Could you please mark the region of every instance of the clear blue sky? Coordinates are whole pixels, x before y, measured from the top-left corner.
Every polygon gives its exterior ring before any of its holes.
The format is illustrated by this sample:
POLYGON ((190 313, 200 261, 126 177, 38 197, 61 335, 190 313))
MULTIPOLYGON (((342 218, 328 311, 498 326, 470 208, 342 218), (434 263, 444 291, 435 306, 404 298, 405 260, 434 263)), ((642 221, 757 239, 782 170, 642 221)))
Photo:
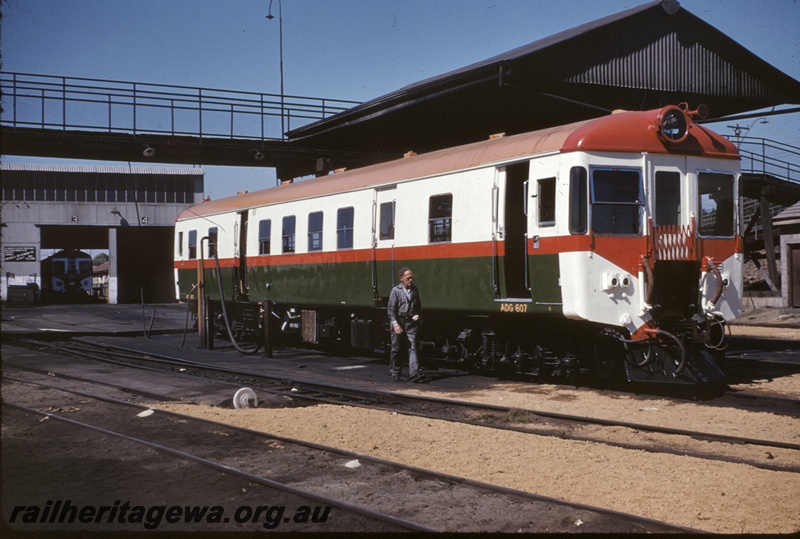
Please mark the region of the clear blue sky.
MULTIPOLYGON (((3 70, 29 73, 143 82, 274 93, 279 93, 278 19, 267 20, 268 0, 0 0, 3 12, 0 42, 3 70)), ((414 82, 458 68, 573 27, 646 3, 628 0, 272 0, 275 16, 282 2, 285 88, 287 94, 366 101, 414 82)), ((717 28, 766 61, 796 79, 800 79, 800 3, 796 0, 681 0, 681 6, 717 28)), ((273 170, 206 166, 206 192, 214 198, 275 185, 273 170)), ((800 113, 753 126, 751 134, 800 145, 800 113)), ((38 160, 7 157, 7 162, 42 162, 38 160)), ((724 124, 715 129, 730 134, 724 124)))

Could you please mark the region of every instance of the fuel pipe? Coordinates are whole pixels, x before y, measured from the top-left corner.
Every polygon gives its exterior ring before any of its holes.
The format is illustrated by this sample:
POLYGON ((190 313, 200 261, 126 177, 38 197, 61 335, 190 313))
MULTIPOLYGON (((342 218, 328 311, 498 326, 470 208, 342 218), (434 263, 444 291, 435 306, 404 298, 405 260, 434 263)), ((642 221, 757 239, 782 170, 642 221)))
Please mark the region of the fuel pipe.
POLYGON ((662 329, 651 329, 647 328, 642 331, 649 335, 666 337, 674 341, 679 349, 681 358, 679 364, 672 376, 676 377, 681 374, 686 365, 687 359, 686 350, 681 340, 677 336, 662 329))
MULTIPOLYGON (((686 349, 682 342, 677 336, 662 329, 656 329, 646 328, 641 331, 653 337, 663 336, 672 340, 677 344, 681 358, 678 366, 674 374, 676 377, 681 374, 686 365, 687 359, 686 349)), ((652 339, 637 339, 631 340, 625 339, 620 336, 615 336, 615 339, 626 347, 630 344, 642 344, 646 343, 652 346, 652 339)), ((649 349, 647 354, 642 362, 634 362, 638 367, 642 367, 650 362, 651 358, 649 349)))
POLYGON ((236 350, 245 355, 253 355, 257 353, 261 347, 260 343, 256 343, 254 350, 247 350, 243 348, 237 343, 230 326, 229 320, 225 304, 224 293, 222 283, 221 271, 217 252, 215 248, 214 256, 219 293, 223 317, 229 338, 236 350))
MULTIPOLYGON (((217 250, 215 248, 214 257, 216 265, 216 272, 223 318, 229 338, 236 350, 245 355, 252 355, 258 352, 261 345, 257 343, 254 350, 247 350, 243 348, 236 342, 231 329, 226 308, 222 283, 221 272, 217 250)), ((201 293, 198 299, 198 306, 204 314, 201 318, 198 326, 201 331, 201 346, 203 346, 204 340, 203 338, 206 331, 210 331, 210 328, 203 329, 206 325, 208 314, 200 305, 201 299, 205 300, 204 287, 204 279, 203 274, 204 272, 203 241, 211 242, 209 236, 204 236, 200 241, 200 257, 198 269, 199 281, 198 286, 201 293)), ((207 336, 207 338, 213 338, 213 336, 207 336)))

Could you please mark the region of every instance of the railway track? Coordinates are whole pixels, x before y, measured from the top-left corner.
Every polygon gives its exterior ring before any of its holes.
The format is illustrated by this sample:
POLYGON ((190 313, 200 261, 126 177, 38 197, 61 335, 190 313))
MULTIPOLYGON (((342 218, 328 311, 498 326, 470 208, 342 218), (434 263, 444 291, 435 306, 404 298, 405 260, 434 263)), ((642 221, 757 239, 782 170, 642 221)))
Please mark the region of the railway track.
MULTIPOLYGON (((766 394, 737 391, 727 391, 723 395, 711 400, 703 401, 706 405, 755 411, 767 411, 771 413, 796 417, 800 417, 800 399, 766 394)), ((101 349, 122 359, 134 360, 145 355, 151 362, 161 362, 166 365, 175 364, 185 364, 185 367, 199 367, 205 369, 217 369, 217 367, 199 362, 157 354, 142 351, 79 338, 73 340, 80 345, 87 346, 91 350, 101 349)), ((294 380, 299 385, 310 388, 310 393, 318 392, 322 395, 332 393, 342 399, 351 398, 356 401, 362 399, 368 402, 376 399, 371 394, 378 394, 382 392, 359 391, 354 388, 327 383, 318 385, 318 390, 314 389, 315 382, 296 377, 275 376, 271 377, 263 373, 255 373, 262 379, 272 379, 286 383, 294 380)), ((688 401, 680 398, 672 397, 676 401, 688 401)), ((385 391, 379 398, 387 398, 385 391)), ((245 376, 254 372, 245 370, 245 376)))
MULTIPOLYGON (((179 358, 161 356, 121 347, 81 340, 75 344, 30 342, 36 346, 49 346, 58 351, 97 360, 149 369, 156 368, 220 380, 233 386, 250 386, 260 393, 278 395, 295 400, 377 408, 404 414, 566 439, 600 443, 630 449, 671 454, 745 464, 762 469, 800 473, 800 445, 776 440, 752 438, 646 424, 548 412, 542 410, 524 409, 351 387, 292 377, 268 375, 250 370, 216 366, 179 358), (629 434, 636 433, 634 443, 629 434)), ((790 399, 770 400, 765 397, 748 395, 746 399, 768 400, 773 409, 779 404, 785 414, 797 417, 798 401, 790 399)), ((738 398, 736 394, 727 397, 730 406, 738 398)), ((752 409, 752 404, 742 405, 743 409, 752 409)))
POLYGON ((64 381, 58 376, 43 381, 21 380, 5 372, 4 381, 4 409, 40 416, 64 423, 74 429, 124 440, 228 475, 320 505, 334 507, 333 513, 354 515, 371 523, 372 528, 381 531, 528 531, 532 532, 575 531, 607 533, 691 532, 696 530, 666 524, 637 516, 576 504, 421 469, 339 449, 240 428, 161 410, 83 391, 58 387, 64 381), (464 517, 475 507, 486 504, 497 508, 495 521, 470 522, 464 517), (441 496, 448 496, 447 510, 441 510, 441 496), (388 493, 409 492, 408 500, 388 493))

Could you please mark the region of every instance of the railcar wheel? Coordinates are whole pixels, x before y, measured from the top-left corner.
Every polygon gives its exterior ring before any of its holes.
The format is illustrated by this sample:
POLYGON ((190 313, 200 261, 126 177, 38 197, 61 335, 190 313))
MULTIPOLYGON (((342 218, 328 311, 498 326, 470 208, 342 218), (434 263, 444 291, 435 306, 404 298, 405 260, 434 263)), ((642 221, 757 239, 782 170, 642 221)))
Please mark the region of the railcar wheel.
POLYGON ((598 341, 594 346, 592 372, 599 379, 606 382, 618 379, 623 358, 626 352, 622 344, 617 342, 606 336, 598 341))
POLYGON ((718 365, 720 369, 725 369, 726 365, 726 359, 725 350, 714 349, 709 351, 714 362, 718 365))
POLYGON ((579 371, 577 364, 574 364, 574 360, 571 360, 568 365, 563 366, 561 373, 566 383, 573 385, 577 383, 579 371))

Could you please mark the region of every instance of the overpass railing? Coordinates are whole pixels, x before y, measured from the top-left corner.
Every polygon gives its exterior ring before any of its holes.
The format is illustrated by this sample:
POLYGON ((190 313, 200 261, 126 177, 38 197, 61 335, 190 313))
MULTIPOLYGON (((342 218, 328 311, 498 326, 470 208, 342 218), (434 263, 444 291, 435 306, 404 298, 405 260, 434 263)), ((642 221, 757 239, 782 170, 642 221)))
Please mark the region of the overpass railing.
POLYGON ((213 138, 285 140, 285 132, 331 116, 360 104, 354 101, 180 86, 7 72, 0 72, 0 89, 2 96, 0 123, 6 126, 45 129, 124 133, 129 134, 151 134, 213 138))
POLYGON ((739 150, 741 157, 741 172, 769 175, 795 183, 800 183, 800 148, 769 139, 749 137, 734 137, 732 140, 739 150))

